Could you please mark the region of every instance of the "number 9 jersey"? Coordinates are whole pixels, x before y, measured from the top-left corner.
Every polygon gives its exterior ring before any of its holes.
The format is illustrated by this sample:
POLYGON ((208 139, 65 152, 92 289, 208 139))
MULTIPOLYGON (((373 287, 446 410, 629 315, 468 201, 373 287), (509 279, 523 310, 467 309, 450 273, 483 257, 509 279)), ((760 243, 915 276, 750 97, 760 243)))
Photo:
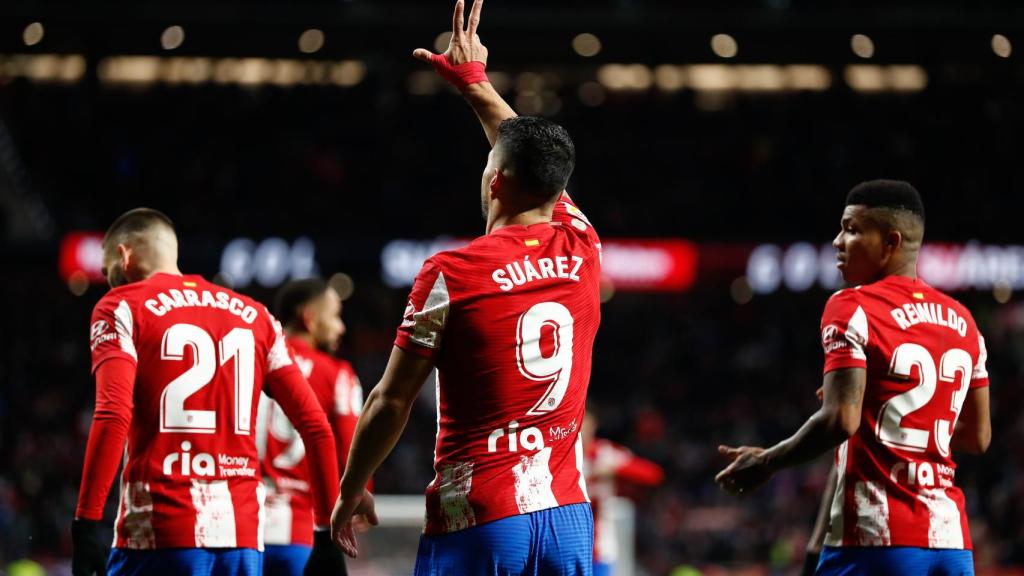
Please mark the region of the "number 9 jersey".
POLYGON ((824 544, 831 546, 901 546, 950 549, 971 549, 963 492, 954 484, 956 467, 950 448, 954 427, 970 389, 988 386, 985 344, 968 310, 955 300, 919 280, 892 275, 876 283, 839 291, 827 303, 820 327, 825 356, 825 372, 849 367, 866 369, 866 383, 860 428, 837 452, 838 482, 831 509, 831 524, 824 544))
POLYGON ((438 253, 426 261, 414 284, 395 344, 408 352, 431 358, 437 368, 438 426, 435 453, 435 477, 426 490, 426 535, 449 533, 510 516, 589 501, 582 472, 583 452, 580 433, 591 366, 592 347, 600 319, 599 285, 601 265, 601 246, 596 232, 566 193, 556 203, 551 222, 500 228, 460 249, 438 253))
MULTIPOLYGON (((257 402, 264 383, 296 369, 278 324, 261 304, 198 277, 155 274, 151 278, 112 289, 95 307, 91 322, 92 371, 111 358, 123 358, 137 365, 133 393, 125 463, 121 479, 115 547, 132 549, 175 548, 263 548, 264 495, 254 436, 257 402)), ((122 446, 108 446, 107 450, 120 451, 122 446)))

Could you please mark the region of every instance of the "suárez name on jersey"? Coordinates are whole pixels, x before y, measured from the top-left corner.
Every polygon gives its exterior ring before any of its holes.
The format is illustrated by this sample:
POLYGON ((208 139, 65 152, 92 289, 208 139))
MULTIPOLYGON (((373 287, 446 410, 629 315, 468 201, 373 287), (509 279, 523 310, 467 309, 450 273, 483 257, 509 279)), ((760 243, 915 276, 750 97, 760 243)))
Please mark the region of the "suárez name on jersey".
POLYGON ((522 261, 517 261, 506 264, 504 268, 497 268, 492 274, 492 278, 502 291, 511 291, 514 287, 523 285, 536 280, 554 278, 571 280, 576 282, 580 282, 579 271, 585 259, 579 256, 557 256, 553 258, 540 258, 531 263, 530 256, 526 256, 522 261))
POLYGON ((212 293, 206 290, 198 291, 187 289, 182 290, 170 289, 166 293, 160 292, 153 298, 146 300, 144 304, 147 309, 157 316, 162 316, 175 308, 198 307, 207 307, 225 310, 239 317, 248 324, 252 324, 258 316, 257 310, 251 306, 247 305, 240 299, 222 291, 212 293))
POLYGON ((901 307, 892 309, 890 313, 893 318, 901 329, 905 330, 919 323, 927 323, 946 327, 955 331, 962 337, 966 337, 967 327, 967 321, 958 315, 953 309, 945 308, 940 304, 920 302, 916 303, 905 303, 901 307))

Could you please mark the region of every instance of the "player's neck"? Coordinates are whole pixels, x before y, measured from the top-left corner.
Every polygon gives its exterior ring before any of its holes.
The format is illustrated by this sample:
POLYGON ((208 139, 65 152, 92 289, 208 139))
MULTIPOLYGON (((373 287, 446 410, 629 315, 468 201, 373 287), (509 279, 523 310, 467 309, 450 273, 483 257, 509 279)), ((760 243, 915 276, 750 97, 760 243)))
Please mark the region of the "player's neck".
POLYGON ((916 258, 897 264, 882 277, 891 277, 893 276, 906 278, 914 280, 918 279, 917 270, 917 263, 916 258))
POLYGON ((166 274, 178 276, 184 276, 175 263, 169 265, 157 266, 152 269, 145 275, 145 279, 148 279, 157 274, 166 274))
POLYGON ((511 226, 529 226, 535 224, 550 222, 552 218, 553 206, 545 205, 533 209, 509 214, 504 214, 496 211, 488 219, 486 233, 489 234, 501 228, 511 226))

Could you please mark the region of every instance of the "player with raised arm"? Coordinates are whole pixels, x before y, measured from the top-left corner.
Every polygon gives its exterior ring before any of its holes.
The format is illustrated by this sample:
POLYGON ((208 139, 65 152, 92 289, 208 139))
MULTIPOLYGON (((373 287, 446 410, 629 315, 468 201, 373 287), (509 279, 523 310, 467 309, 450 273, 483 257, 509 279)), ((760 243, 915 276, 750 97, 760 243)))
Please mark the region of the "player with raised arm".
MULTIPOLYGON (((287 344, 293 352, 296 363, 311 386, 333 429, 339 470, 343 470, 363 399, 360 383, 349 362, 334 357, 346 328, 341 316, 342 300, 337 291, 321 278, 309 278, 289 282, 278 291, 275 302, 275 312, 284 329, 287 344)), ((303 440, 277 402, 261 394, 256 437, 267 492, 265 534, 264 574, 268 576, 283 575, 301 575, 316 538, 331 539, 327 532, 314 532, 313 500, 310 488, 310 474, 303 440)))
MULTIPOLYGON (((326 528, 338 477, 332 433, 311 389, 292 360, 277 322, 259 303, 195 276, 181 274, 177 266, 177 239, 171 220, 156 210, 141 208, 124 213, 110 226, 103 240, 104 268, 111 290, 94 306, 90 342, 96 386, 96 409, 86 449, 80 492, 72 530, 74 574, 175 575, 259 575, 262 567, 264 494, 253 431, 260 390, 276 398, 310 449, 318 523, 326 528), (108 558, 97 534, 104 504, 123 454, 124 461, 113 549, 108 558)), ((308 573, 330 574, 342 559, 333 546, 319 546, 308 573)))
POLYGON ((574 147, 564 128, 540 118, 517 117, 486 79, 487 52, 476 34, 482 3, 476 0, 464 30, 463 1, 456 3, 451 44, 443 55, 416 49, 414 56, 429 63, 459 89, 476 113, 493 148, 482 176, 481 193, 487 232, 463 249, 441 252, 426 261, 415 281, 385 374, 367 399, 354 439, 332 523, 336 541, 352 556, 357 552, 349 518, 360 513, 376 524, 372 498, 363 486, 396 444, 417 394, 432 369, 437 368, 438 427, 434 467, 436 476, 426 489, 426 522, 415 567, 415 574, 591 574, 593 523, 583 473, 583 448, 580 435, 594 339, 599 322, 600 243, 592 226, 564 192, 574 164, 574 147))
POLYGON ((961 575, 974 573, 964 496, 955 483, 954 451, 979 454, 987 449, 991 436, 985 344, 969 311, 960 303, 917 278, 917 260, 924 233, 924 207, 917 190, 904 181, 875 180, 858 185, 848 194, 839 232, 834 241, 840 271, 852 287, 835 293, 826 304, 820 328, 825 355, 823 406, 794 435, 770 448, 721 446, 719 450, 733 461, 715 478, 728 493, 743 494, 766 482, 776 471, 808 461, 835 446, 837 476, 827 535, 816 573, 826 575, 961 575))

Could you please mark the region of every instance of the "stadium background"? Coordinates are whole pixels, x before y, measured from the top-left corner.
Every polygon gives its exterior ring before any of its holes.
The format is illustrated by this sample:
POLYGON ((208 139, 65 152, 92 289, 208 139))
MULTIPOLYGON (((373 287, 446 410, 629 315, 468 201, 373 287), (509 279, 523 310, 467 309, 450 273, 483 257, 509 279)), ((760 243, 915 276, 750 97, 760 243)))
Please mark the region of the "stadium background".
MULTIPOLYGON (((876 177, 907 178, 920 188, 927 204, 932 277, 969 305, 989 343, 994 441, 984 458, 959 457, 980 572, 1005 575, 1024 563, 1024 305, 1024 250, 1021 236, 1024 10, 1010 2, 835 2, 753 0, 736 2, 631 0, 545 2, 488 0, 481 33, 491 52, 491 77, 520 113, 543 114, 567 126, 576 141, 579 161, 569 189, 605 239, 619 241, 618 282, 607 282, 590 395, 601 416, 601 433, 666 467, 666 484, 637 495, 637 573, 666 574, 682 564, 759 574, 792 573, 799 563, 826 473, 825 462, 781 474, 755 498, 733 501, 714 486, 717 442, 775 442, 815 409, 822 362, 817 319, 836 280, 827 263, 845 192, 858 181, 876 177)), ((106 287, 89 281, 91 237, 122 211, 143 204, 165 210, 179 226, 182 270, 219 278, 267 302, 282 279, 315 272, 355 288, 344 309, 349 331, 342 348, 369 389, 383 369, 416 262, 436 247, 480 234, 479 177, 488 148, 469 109, 408 55, 415 46, 432 47, 449 21, 450 2, 130 3, 11 2, 0 6, 0 247, 5 274, 0 299, 0 568, 27 557, 63 574, 70 554, 69 530, 92 407, 87 340, 89 312, 106 287)), ((433 403, 424 398, 399 446, 375 479, 380 493, 419 493, 429 480, 434 426, 433 403)))

